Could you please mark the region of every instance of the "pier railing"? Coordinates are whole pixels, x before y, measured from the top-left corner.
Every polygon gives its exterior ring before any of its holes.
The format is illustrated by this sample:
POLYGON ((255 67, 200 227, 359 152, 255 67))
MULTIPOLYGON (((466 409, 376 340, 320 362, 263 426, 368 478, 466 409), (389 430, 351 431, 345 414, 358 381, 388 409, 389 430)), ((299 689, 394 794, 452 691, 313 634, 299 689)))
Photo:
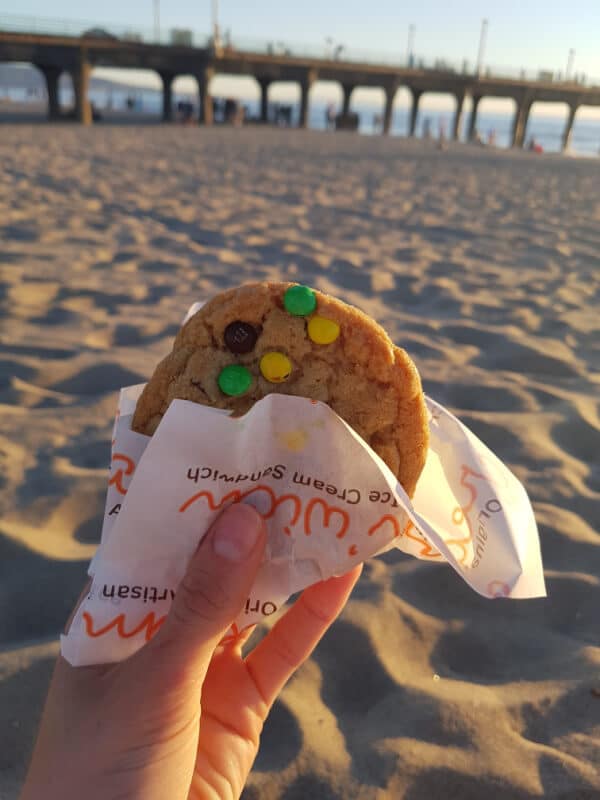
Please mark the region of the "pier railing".
MULTIPOLYGON (((408 57, 404 54, 369 50, 346 46, 326 40, 320 45, 287 42, 279 39, 266 40, 234 35, 227 30, 221 36, 220 45, 228 49, 256 54, 275 55, 340 62, 418 69, 461 75, 478 75, 483 78, 547 82, 590 87, 600 86, 600 79, 593 79, 583 73, 567 76, 559 71, 544 69, 522 69, 513 67, 485 65, 478 71, 474 62, 465 59, 459 62, 443 58, 425 58, 418 55, 408 57)), ((118 25, 90 20, 73 20, 5 14, 0 14, 0 31, 44 35, 119 40, 124 42, 205 48, 214 45, 213 37, 205 32, 198 32, 186 27, 160 28, 118 25)))

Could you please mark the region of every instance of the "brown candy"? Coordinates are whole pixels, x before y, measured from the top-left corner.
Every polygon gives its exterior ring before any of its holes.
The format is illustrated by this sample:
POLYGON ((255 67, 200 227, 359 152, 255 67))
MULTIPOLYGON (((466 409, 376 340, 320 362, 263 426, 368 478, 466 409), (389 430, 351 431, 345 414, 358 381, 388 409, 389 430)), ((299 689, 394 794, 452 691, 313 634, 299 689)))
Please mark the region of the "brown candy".
POLYGON ((258 337, 258 333, 255 328, 251 325, 242 321, 236 320, 225 327, 224 336, 224 342, 229 351, 236 354, 243 354, 248 353, 253 350, 258 337))

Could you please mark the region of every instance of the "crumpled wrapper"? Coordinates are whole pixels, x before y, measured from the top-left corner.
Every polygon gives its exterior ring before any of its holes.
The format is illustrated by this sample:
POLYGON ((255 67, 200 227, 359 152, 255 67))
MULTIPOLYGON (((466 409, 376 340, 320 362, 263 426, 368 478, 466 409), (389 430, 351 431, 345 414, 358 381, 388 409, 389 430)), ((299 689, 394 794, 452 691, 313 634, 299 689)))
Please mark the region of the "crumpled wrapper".
POLYGON ((62 655, 74 666, 120 661, 136 651, 155 634, 164 621, 190 558, 210 524, 225 506, 238 500, 253 505, 266 521, 269 536, 266 554, 247 603, 225 638, 234 638, 241 630, 275 613, 293 593, 330 576, 343 574, 356 564, 393 547, 421 559, 448 562, 475 591, 487 597, 527 598, 546 595, 537 529, 529 499, 521 483, 479 439, 441 405, 428 398, 430 442, 426 464, 411 502, 384 461, 339 417, 325 404, 298 397, 273 394, 261 399, 244 417, 232 418, 227 412, 180 400, 173 401, 152 438, 131 431, 132 416, 143 385, 121 389, 113 440, 111 465, 101 543, 90 565, 92 585, 61 642, 62 655))

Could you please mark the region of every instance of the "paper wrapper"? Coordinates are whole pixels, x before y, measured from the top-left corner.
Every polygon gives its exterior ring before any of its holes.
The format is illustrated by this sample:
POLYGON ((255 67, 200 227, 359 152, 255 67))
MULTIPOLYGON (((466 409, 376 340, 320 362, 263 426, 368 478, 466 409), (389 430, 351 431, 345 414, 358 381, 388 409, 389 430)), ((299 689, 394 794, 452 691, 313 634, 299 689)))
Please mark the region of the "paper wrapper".
POLYGON ((62 641, 62 653, 72 665, 112 662, 127 658, 153 636, 165 618, 191 556, 215 516, 228 504, 239 500, 255 506, 268 526, 268 548, 249 599, 228 635, 236 636, 242 629, 274 613, 292 593, 329 576, 343 574, 354 565, 392 547, 433 562, 447 561, 474 590, 487 597, 533 598, 545 594, 538 535, 532 508, 523 486, 491 451, 442 406, 427 398, 430 415, 430 448, 412 503, 387 466, 351 428, 326 405, 294 396, 268 395, 241 418, 231 418, 228 413, 180 400, 173 401, 152 438, 131 431, 131 420, 142 385, 121 390, 112 448, 112 459, 101 543, 89 569, 94 582, 62 641))

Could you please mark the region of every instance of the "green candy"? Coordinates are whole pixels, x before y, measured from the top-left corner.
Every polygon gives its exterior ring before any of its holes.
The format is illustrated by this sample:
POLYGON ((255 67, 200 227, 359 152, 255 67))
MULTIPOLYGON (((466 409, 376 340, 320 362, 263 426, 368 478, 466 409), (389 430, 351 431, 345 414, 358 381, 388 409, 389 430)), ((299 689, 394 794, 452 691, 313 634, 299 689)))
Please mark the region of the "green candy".
POLYGON ((228 365, 222 369, 218 377, 218 383, 219 387, 224 394, 234 397, 242 395, 249 389, 252 383, 252 375, 246 367, 239 365, 228 365))
POLYGON ((286 290, 283 300, 285 309, 291 314, 297 316, 306 316, 315 311, 317 304, 316 296, 313 290, 309 287, 302 285, 294 285, 286 290))

